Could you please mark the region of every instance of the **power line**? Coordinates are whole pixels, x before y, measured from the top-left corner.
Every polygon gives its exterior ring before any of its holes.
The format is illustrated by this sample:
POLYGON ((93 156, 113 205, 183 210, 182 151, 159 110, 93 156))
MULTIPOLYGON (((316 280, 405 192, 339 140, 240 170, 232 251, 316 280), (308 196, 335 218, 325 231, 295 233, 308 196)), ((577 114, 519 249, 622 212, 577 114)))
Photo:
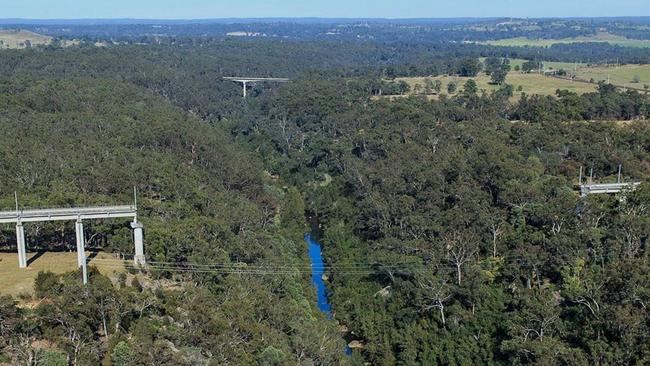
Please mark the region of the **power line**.
MULTIPOLYGON (((375 262, 348 262, 346 261, 342 264, 326 264, 322 265, 306 264, 297 264, 294 262, 272 262, 261 264, 251 264, 244 262, 201 263, 193 262, 174 262, 156 261, 148 260, 147 264, 163 266, 165 265, 195 267, 220 268, 263 268, 270 269, 290 267, 295 268, 314 268, 323 269, 346 268, 356 268, 361 267, 374 268, 378 267, 387 268, 402 267, 410 265, 422 265, 427 260, 422 258, 422 261, 399 261, 387 263, 375 262)), ((485 257, 477 262, 485 262, 493 260, 523 260, 528 261, 532 260, 534 256, 529 257, 521 254, 495 257, 485 257)), ((565 254, 551 254, 548 259, 572 259, 576 257, 575 255, 565 254)), ((92 261, 100 261, 125 262, 127 259, 94 258, 92 261)))
MULTIPOLYGON (((126 260, 112 259, 96 259, 90 261, 103 266, 112 268, 141 269, 174 272, 201 273, 230 274, 279 275, 310 274, 315 270, 329 271, 337 275, 368 275, 379 272, 382 268, 398 272, 419 273, 428 272, 431 268, 457 270, 456 266, 450 263, 437 263, 431 266, 421 262, 406 262, 386 264, 378 263, 347 263, 343 265, 298 265, 286 262, 278 265, 259 264, 255 265, 232 263, 221 263, 203 264, 184 262, 162 262, 150 261, 145 267, 140 267, 126 260)), ((530 264, 531 258, 521 255, 497 257, 505 261, 503 265, 514 266, 518 268, 530 268, 535 266, 530 264)), ((547 259, 572 259, 576 256, 564 255, 557 255, 547 259)), ((493 257, 474 262, 480 266, 489 262, 493 257)))
MULTIPOLYGON (((147 266, 141 268, 129 263, 104 263, 103 266, 111 268, 126 269, 142 269, 175 272, 200 273, 231 274, 275 275, 290 275, 308 273, 307 271, 301 271, 297 269, 293 270, 288 269, 286 270, 272 270, 255 268, 229 269, 194 268, 169 267, 147 266)), ((366 271, 359 270, 355 271, 346 271, 345 274, 351 274, 368 275, 374 273, 373 271, 366 271)))
MULTIPOLYGON (((163 261, 154 261, 148 257, 147 263, 158 265, 192 266, 203 267, 232 268, 230 267, 243 268, 253 266, 269 268, 290 266, 304 268, 330 268, 357 267, 361 266, 370 267, 396 267, 408 265, 420 265, 431 259, 423 258, 419 260, 383 262, 367 261, 363 262, 353 261, 342 261, 344 264, 326 264, 322 265, 306 264, 296 264, 295 261, 276 261, 260 264, 250 264, 246 262, 222 262, 204 263, 180 261, 173 262, 163 261)), ((488 256, 478 260, 481 262, 498 259, 500 260, 515 259, 519 259, 530 260, 537 257, 536 255, 526 256, 522 254, 514 254, 510 255, 494 257, 488 256)), ((574 259, 579 253, 572 255, 568 253, 557 254, 553 253, 548 253, 549 259, 553 258, 558 259, 574 259)), ((92 261, 126 261, 133 258, 133 255, 125 255, 123 259, 101 258, 93 258, 92 261)))

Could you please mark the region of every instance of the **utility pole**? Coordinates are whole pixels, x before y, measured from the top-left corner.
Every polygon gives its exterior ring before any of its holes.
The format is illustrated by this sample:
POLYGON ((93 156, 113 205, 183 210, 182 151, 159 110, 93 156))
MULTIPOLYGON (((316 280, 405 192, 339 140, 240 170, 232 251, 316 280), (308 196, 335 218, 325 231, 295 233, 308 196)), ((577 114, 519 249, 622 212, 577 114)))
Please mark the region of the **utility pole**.
POLYGON ((622 164, 619 164, 618 171, 617 183, 621 183, 621 174, 622 164))

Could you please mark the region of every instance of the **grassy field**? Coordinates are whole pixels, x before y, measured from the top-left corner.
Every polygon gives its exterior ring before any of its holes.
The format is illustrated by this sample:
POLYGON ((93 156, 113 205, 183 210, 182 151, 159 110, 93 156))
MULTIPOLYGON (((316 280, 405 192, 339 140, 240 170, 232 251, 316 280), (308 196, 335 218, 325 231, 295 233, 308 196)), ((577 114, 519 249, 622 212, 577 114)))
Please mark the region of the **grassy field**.
POLYGON ((644 84, 650 85, 650 65, 623 65, 625 66, 611 67, 581 67, 577 69, 577 77, 582 79, 589 80, 593 78, 596 81, 606 81, 609 79, 611 83, 615 85, 641 89, 643 89, 644 84), (640 78, 638 83, 633 82, 636 75, 640 78))
POLYGON ((537 47, 548 47, 554 44, 567 43, 598 42, 605 42, 616 45, 628 47, 645 48, 650 47, 650 40, 645 40, 629 39, 624 37, 603 32, 595 34, 597 35, 583 37, 585 36, 561 39, 531 39, 524 37, 520 37, 489 41, 484 43, 497 46, 515 46, 522 47, 526 46, 537 47))
MULTIPOLYGON (((589 66, 585 64, 577 64, 561 62, 543 62, 545 70, 553 69, 555 70, 564 69, 573 74, 575 66, 577 78, 588 81, 593 79, 594 83, 589 83, 567 80, 545 76, 535 73, 526 74, 519 72, 511 71, 506 78, 506 82, 515 88, 513 100, 518 99, 523 91, 527 94, 555 95, 557 89, 573 91, 579 94, 596 91, 598 81, 608 81, 617 86, 632 88, 643 90, 645 85, 650 85, 650 65, 627 65, 615 67, 595 66, 589 66), (634 82, 635 76, 639 79, 638 83, 634 82)), ((443 75, 434 77, 408 77, 398 78, 394 81, 405 81, 411 88, 410 94, 415 94, 416 89, 424 90, 426 79, 442 81, 442 94, 447 94, 447 85, 451 82, 456 83, 458 91, 470 78, 464 77, 443 75)), ((499 86, 490 84, 490 77, 481 72, 477 77, 471 78, 475 80, 480 90, 491 91, 497 90, 499 86)), ((520 65, 526 60, 516 59, 511 59, 511 66, 520 65)), ((438 95, 429 95, 428 99, 437 99, 438 95)))
POLYGON ((51 43, 52 37, 47 36, 25 30, 5 29, 0 29, 0 48, 25 48, 28 40, 33 46, 40 45, 46 45, 51 43))
MULTIPOLYGON (((519 98, 522 92, 529 94, 554 95, 557 89, 564 89, 580 93, 592 92, 596 90, 596 85, 552 78, 537 74, 524 74, 516 72, 512 72, 508 74, 506 82, 515 88, 514 99, 519 98), (521 86, 521 90, 516 89, 521 86)), ((500 86, 489 84, 491 78, 483 73, 473 78, 454 76, 441 76, 428 78, 432 80, 440 80, 443 85, 442 93, 446 94, 447 85, 451 82, 457 83, 459 91, 469 79, 474 79, 480 90, 492 91, 497 90, 500 86)), ((410 78, 397 78, 396 81, 402 80, 409 84, 413 93, 416 86, 424 87, 426 78, 422 77, 414 77, 410 78)), ((437 95, 430 95, 429 99, 436 99, 437 95)))
MULTIPOLYGON (((643 89, 644 84, 650 84, 650 65, 634 65, 612 66, 589 66, 583 63, 551 62, 547 61, 543 61, 544 70, 558 70, 563 69, 572 74, 575 68, 577 77, 584 80, 594 79, 595 82, 608 80, 615 85, 639 89, 643 89), (635 76, 638 76, 640 82, 634 83, 635 76)), ((520 66, 527 60, 519 59, 511 59, 510 61, 512 68, 516 65, 520 66)), ((514 72, 511 72, 509 76, 514 76, 514 72)))
MULTIPOLYGON (((543 61, 543 66, 545 70, 558 70, 563 69, 567 71, 572 71, 575 67, 579 68, 588 66, 582 63, 558 62, 548 61, 543 61)), ((517 64, 520 68, 524 62, 529 61, 524 59, 510 59, 510 64, 513 69, 517 64)), ((482 57, 481 61, 485 60, 482 57)))
MULTIPOLYGON (((77 256, 76 252, 46 252, 29 263, 30 259, 34 257, 37 253, 28 253, 28 268, 24 269, 18 268, 18 258, 17 253, 0 253, 0 294, 16 296, 22 294, 32 294, 34 280, 39 271, 50 271, 56 273, 63 273, 73 271, 77 268, 77 256)), ((106 262, 98 263, 100 262, 89 259, 89 266, 96 266, 102 274, 114 278, 118 272, 125 272, 124 268, 120 266, 106 264, 106 262)), ((114 259, 112 255, 107 253, 98 253, 96 259, 114 259)))

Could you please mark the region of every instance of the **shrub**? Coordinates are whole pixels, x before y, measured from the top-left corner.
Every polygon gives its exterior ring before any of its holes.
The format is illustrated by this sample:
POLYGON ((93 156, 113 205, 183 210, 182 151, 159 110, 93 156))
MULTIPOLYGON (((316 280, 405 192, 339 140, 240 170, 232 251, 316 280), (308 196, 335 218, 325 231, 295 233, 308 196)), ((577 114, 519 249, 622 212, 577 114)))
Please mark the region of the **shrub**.
POLYGON ((121 341, 114 347, 111 353, 111 361, 114 366, 129 366, 134 365, 135 353, 127 342, 121 341))
POLYGON ((42 350, 38 352, 37 358, 36 365, 41 366, 67 366, 68 364, 67 355, 61 351, 55 350, 42 350))
POLYGON ((47 271, 40 271, 37 275, 34 285, 35 293, 36 297, 42 298, 46 297, 60 293, 61 289, 61 284, 59 280, 59 276, 51 272, 47 271))

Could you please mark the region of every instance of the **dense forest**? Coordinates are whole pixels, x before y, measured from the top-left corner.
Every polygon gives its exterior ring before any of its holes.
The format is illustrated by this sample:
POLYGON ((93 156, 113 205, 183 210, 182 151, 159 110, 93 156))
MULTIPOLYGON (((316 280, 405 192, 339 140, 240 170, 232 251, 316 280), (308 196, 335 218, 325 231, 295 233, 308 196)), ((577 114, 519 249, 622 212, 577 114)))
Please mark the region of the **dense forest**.
MULTIPOLYGON (((626 62, 648 62, 648 50, 589 44, 520 49, 430 42, 227 40, 185 37, 146 44, 55 46, 0 51, 0 169, 0 207, 11 209, 15 190, 26 207, 128 203, 136 186, 146 232, 146 254, 155 263, 219 264, 240 270, 132 269, 114 282, 91 267, 89 284, 83 287, 76 272, 60 275, 44 272, 36 278, 34 295, 22 298, 0 297, 0 363, 32 365, 364 365, 524 365, 640 365, 650 363, 649 265, 650 213, 650 102, 646 95, 601 84, 595 92, 580 95, 559 89, 555 96, 520 95, 506 84, 495 92, 481 92, 469 81, 453 96, 430 100, 420 95, 389 100, 373 97, 397 75, 461 74, 466 63, 487 56, 570 61, 584 55, 595 62, 618 56, 626 62), (303 235, 310 230, 322 242, 333 318, 329 319, 315 308, 303 235), (620 164, 626 181, 644 182, 638 189, 623 194, 580 197, 576 186, 579 168, 591 169, 597 181, 613 182, 620 164), (225 75, 291 76, 290 84, 254 86, 248 99, 242 99, 240 86, 220 79, 225 75), (362 345, 349 356, 343 355, 344 344, 353 339, 362 345)), ((88 247, 130 257, 132 248, 128 223, 108 219, 88 226, 88 247)), ((27 225, 30 250, 70 250, 75 244, 72 224, 27 225)), ((2 226, 0 244, 5 251, 16 251, 12 227, 2 226)))
MULTIPOLYGON (((265 132, 253 141, 278 154, 269 163, 308 188, 308 209, 320 219, 327 257, 332 263, 331 281, 333 305, 341 321, 368 343, 363 353, 372 364, 643 364, 648 362, 647 261, 650 191, 648 185, 628 195, 624 201, 612 196, 580 198, 575 191, 579 166, 590 167, 603 182, 613 180, 618 164, 623 164, 628 178, 647 180, 650 126, 644 119, 624 126, 611 122, 577 122, 533 112, 541 120, 510 121, 501 116, 499 95, 490 97, 462 96, 454 100, 431 102, 416 98, 396 102, 332 101, 339 88, 319 85, 322 95, 317 99, 294 83, 281 98, 292 100, 285 110, 276 111, 256 128, 265 132), (305 182, 328 174, 332 183, 315 186, 305 182), (346 269, 360 267, 371 275, 349 274, 346 269), (286 121, 287 128, 274 127, 286 121)), ((603 89, 599 94, 583 96, 582 101, 608 97, 603 89)), ((543 106, 537 112, 554 110, 543 106)), ((611 98, 625 98, 618 92, 611 98)), ((566 104, 560 99, 555 107, 566 104)))
MULTIPOLYGON (((207 263, 233 263, 239 266, 282 263, 300 268, 304 261, 302 236, 305 230, 301 195, 263 173, 263 164, 250 152, 232 143, 229 135, 215 129, 148 90, 114 79, 95 77, 22 76, 0 79, 1 163, 3 174, 0 184, 3 208, 11 207, 13 191, 17 189, 24 207, 35 207, 129 203, 133 185, 139 189, 140 220, 146 225, 147 254, 153 261, 207 263)), ((114 286, 107 278, 93 271, 88 287, 83 287, 77 274, 58 276, 43 273, 35 284, 39 306, 33 311, 17 307, 13 299, 2 298, 0 309, 0 360, 19 364, 60 365, 57 360, 78 365, 112 364, 116 365, 145 364, 293 364, 301 362, 332 364, 342 356, 343 344, 335 327, 314 310, 308 300, 313 292, 302 271, 266 277, 253 273, 194 272, 152 273, 152 277, 125 278, 114 286), (151 281, 160 278, 180 285, 164 286, 151 281), (52 347, 36 347, 36 340, 51 342, 52 347)), ((88 248, 128 254, 133 252, 128 222, 107 220, 87 225, 88 248)), ((74 229, 70 223, 26 226, 29 250, 66 250, 74 246, 74 229)), ((1 239, 6 250, 16 251, 14 229, 4 225, 1 239)))

